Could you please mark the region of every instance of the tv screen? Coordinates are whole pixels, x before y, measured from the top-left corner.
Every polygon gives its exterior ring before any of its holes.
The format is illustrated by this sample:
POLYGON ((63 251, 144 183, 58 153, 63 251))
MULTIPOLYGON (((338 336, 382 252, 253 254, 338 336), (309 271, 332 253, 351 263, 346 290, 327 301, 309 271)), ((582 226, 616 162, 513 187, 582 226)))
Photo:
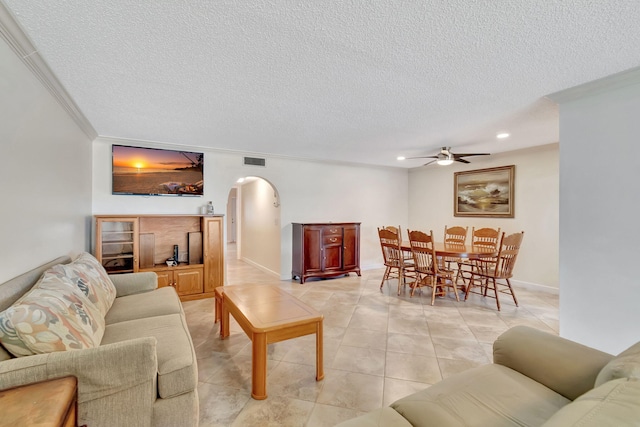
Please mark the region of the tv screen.
POLYGON ((118 145, 112 145, 112 194, 117 195, 201 196, 203 195, 203 153, 162 149, 137 147, 118 145))

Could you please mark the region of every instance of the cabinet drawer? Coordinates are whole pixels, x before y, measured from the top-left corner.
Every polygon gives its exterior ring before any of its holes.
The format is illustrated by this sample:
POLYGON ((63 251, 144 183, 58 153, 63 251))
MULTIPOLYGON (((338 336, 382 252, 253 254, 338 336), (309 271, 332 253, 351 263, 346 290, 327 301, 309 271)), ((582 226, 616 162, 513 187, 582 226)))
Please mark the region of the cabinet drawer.
POLYGON ((342 236, 340 235, 326 235, 324 236, 323 237, 323 245, 341 245, 342 243, 342 236))
POLYGON ((327 236, 330 235, 342 235, 342 227, 329 225, 331 226, 324 226, 323 229, 323 235, 327 236))

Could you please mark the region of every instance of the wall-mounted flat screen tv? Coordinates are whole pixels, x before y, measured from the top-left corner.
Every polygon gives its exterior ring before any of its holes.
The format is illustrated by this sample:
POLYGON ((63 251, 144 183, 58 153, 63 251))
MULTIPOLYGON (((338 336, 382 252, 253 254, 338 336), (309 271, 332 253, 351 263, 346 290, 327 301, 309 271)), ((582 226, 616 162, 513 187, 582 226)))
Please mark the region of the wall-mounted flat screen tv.
POLYGON ((112 145, 112 195, 146 195, 169 196, 203 196, 203 170, 204 154, 195 152, 116 145, 112 145))

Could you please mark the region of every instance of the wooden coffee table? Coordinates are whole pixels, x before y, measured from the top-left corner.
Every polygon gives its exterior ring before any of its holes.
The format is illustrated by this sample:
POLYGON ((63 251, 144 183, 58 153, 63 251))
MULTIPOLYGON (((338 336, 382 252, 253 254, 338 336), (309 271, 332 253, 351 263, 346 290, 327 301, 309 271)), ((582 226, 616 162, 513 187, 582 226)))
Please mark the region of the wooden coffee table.
POLYGON ((69 376, 25 385, 5 390, 0 390, 0 427, 28 426, 51 427, 75 427, 77 423, 77 381, 75 377, 69 376))
POLYGON ((223 287, 218 294, 221 300, 220 336, 223 339, 229 336, 229 314, 231 313, 252 342, 252 397, 257 400, 267 399, 266 385, 267 365, 267 345, 278 342, 306 335, 316 334, 316 381, 323 380, 323 315, 290 294, 276 286, 268 285, 233 285, 223 287))

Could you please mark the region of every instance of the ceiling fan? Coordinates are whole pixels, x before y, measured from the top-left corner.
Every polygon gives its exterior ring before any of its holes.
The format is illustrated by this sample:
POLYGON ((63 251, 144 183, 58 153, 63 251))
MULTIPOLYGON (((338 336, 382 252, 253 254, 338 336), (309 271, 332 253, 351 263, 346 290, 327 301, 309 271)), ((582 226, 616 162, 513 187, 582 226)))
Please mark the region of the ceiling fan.
POLYGON ((439 165, 444 166, 452 164, 455 161, 467 164, 470 162, 462 157, 477 156, 490 155, 490 153, 475 153, 455 154, 450 151, 452 147, 443 147, 437 155, 430 156, 426 156, 410 157, 406 159, 418 159, 422 158, 431 159, 435 159, 425 164, 424 166, 428 165, 435 162, 439 165))

